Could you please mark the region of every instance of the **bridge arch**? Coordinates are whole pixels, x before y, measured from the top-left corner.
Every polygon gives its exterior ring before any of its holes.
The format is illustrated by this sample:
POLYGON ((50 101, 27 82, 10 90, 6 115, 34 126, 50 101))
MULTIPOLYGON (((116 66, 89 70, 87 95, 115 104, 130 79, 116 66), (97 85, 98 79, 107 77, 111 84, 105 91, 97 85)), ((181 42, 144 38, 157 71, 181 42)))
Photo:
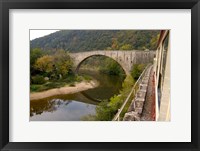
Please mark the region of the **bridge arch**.
POLYGON ((115 60, 117 59, 111 57, 107 55, 99 54, 93 54, 84 58, 76 65, 75 69, 75 73, 78 73, 78 71, 80 67, 83 63, 84 61, 94 56, 103 56, 111 59, 115 61, 123 70, 126 75, 130 74, 129 73, 129 72, 126 68, 125 69, 123 65, 118 62, 118 60, 115 60))
POLYGON ((129 75, 133 65, 134 64, 148 63, 153 62, 154 54, 155 56, 155 51, 148 51, 132 50, 128 51, 120 50, 115 51, 115 50, 110 51, 104 50, 97 50, 95 51, 82 52, 74 53, 70 53, 70 56, 73 58, 74 62, 75 71, 77 71, 77 70, 84 61, 88 58, 92 56, 102 55, 113 59, 114 60, 121 66, 124 71, 126 75, 129 75))

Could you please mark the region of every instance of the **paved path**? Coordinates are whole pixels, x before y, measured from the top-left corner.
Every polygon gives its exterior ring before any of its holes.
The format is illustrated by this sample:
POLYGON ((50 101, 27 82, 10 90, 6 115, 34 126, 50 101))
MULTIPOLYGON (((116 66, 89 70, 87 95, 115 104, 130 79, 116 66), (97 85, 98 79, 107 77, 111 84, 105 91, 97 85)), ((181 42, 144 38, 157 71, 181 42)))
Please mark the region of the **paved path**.
POLYGON ((153 75, 154 75, 153 71, 153 67, 151 70, 150 77, 148 84, 147 92, 146 97, 146 99, 144 105, 143 111, 141 117, 141 121, 155 121, 155 96, 154 81, 153 75))

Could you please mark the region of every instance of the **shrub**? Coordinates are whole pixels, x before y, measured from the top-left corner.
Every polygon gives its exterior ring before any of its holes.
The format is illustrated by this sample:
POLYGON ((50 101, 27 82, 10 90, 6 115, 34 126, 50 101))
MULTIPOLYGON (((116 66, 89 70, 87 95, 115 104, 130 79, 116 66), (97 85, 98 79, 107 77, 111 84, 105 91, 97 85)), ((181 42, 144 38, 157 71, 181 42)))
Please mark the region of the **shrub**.
POLYGON ((80 82, 82 81, 82 77, 77 75, 75 81, 80 82))
POLYGON ((99 104, 96 108, 96 119, 99 121, 108 121, 112 120, 112 119, 114 115, 114 114, 111 107, 107 104, 109 104, 108 100, 104 100, 100 103, 99 104))
POLYGON ((132 69, 131 74, 134 79, 137 80, 143 71, 146 65, 144 64, 135 64, 132 69))
MULTIPOLYGON (((134 85, 134 81, 130 74, 129 76, 127 76, 122 85, 122 90, 121 90, 119 95, 115 95, 108 100, 104 100, 100 103, 99 104, 96 108, 96 120, 104 121, 108 121, 112 120, 112 119, 117 112, 118 110, 122 105, 124 101, 127 97, 130 92, 133 85, 134 85)), ((126 111, 128 108, 127 106, 126 111)))
POLYGON ((70 83, 69 86, 71 87, 75 87, 75 83, 70 83))
POLYGON ((30 91, 33 92, 39 91, 37 90, 42 86, 38 85, 31 85, 30 87, 30 91))
POLYGON ((87 81, 93 80, 91 79, 93 78, 87 75, 84 75, 83 78, 87 81))
POLYGON ((32 77, 32 83, 35 84, 43 84, 47 81, 45 81, 43 76, 39 75, 35 75, 37 76, 32 77))

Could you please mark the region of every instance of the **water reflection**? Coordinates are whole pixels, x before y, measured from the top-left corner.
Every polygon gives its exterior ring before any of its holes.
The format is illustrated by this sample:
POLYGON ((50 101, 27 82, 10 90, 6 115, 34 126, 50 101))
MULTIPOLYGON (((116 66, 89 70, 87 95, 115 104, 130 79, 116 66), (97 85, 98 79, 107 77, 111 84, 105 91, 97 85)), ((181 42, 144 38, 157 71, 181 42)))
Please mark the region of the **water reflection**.
POLYGON ((73 94, 65 95, 55 96, 43 99, 32 101, 31 100, 30 115, 30 120, 37 120, 41 121, 50 120, 68 120, 72 121, 77 120, 81 120, 81 116, 82 117, 89 114, 94 115, 95 113, 95 108, 96 106, 99 102, 92 100, 89 99, 80 93, 77 93, 73 94))
MULTIPOLYGON (((49 101, 51 105, 51 106, 48 110, 36 112, 32 112, 33 116, 32 115, 31 120, 44 121, 52 121, 50 120, 56 121, 54 120, 61 121, 80 121, 82 116, 89 115, 94 115, 95 113, 95 105, 88 104, 80 102, 74 101, 68 101, 56 99, 54 100, 49 101)), ((31 110, 33 109, 34 111, 33 107, 31 110)))
POLYGON ((30 102, 30 120, 33 121, 79 121, 83 119, 81 118, 87 115, 95 115, 95 109, 99 102, 100 101, 104 99, 108 99, 119 92, 123 78, 121 78, 117 76, 109 76, 107 75, 89 71, 88 75, 89 74, 99 81, 99 86, 93 89, 91 89, 84 91, 72 94, 62 95, 49 97, 44 99, 36 100, 30 102))

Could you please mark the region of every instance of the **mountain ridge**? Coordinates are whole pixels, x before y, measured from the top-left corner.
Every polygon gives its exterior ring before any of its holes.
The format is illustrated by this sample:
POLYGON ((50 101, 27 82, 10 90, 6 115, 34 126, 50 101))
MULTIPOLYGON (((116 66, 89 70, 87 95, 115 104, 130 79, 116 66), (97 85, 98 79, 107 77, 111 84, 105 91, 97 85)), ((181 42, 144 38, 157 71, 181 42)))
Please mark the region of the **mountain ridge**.
POLYGON ((70 52, 80 52, 84 51, 101 50, 133 50, 131 49, 138 50, 145 50, 147 49, 151 50, 155 50, 159 34, 159 30, 61 30, 56 32, 30 41, 30 49, 39 48, 45 51, 48 50, 53 50, 62 49, 66 50, 70 52))

